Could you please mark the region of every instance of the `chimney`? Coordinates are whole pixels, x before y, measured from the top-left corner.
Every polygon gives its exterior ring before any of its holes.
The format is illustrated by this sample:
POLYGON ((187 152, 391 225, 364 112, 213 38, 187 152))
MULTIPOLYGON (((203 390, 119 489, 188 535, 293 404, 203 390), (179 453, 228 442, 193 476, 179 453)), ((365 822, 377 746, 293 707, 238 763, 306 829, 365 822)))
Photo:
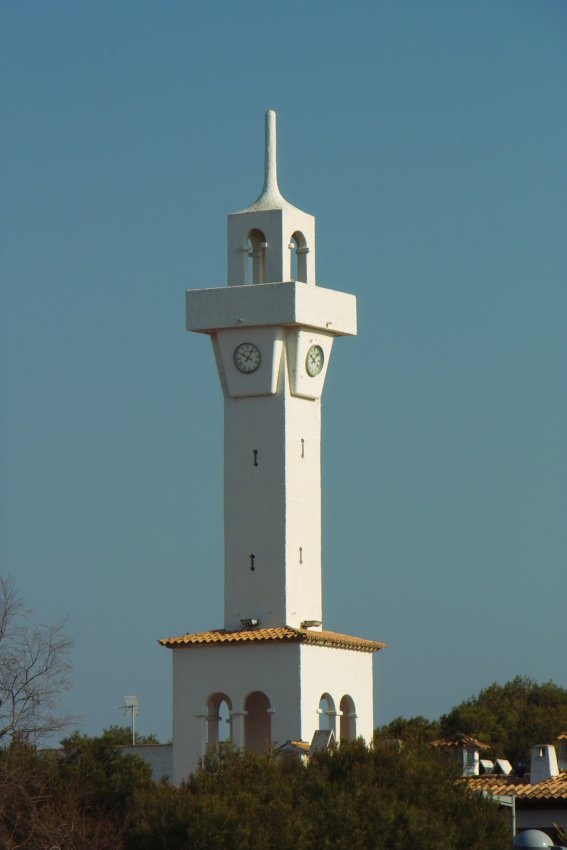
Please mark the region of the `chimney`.
POLYGON ((462 776, 478 776, 480 773, 480 767, 479 748, 472 746, 463 747, 462 756, 463 759, 462 764, 462 776))
POLYGON ((567 733, 563 733, 563 734, 559 736, 558 759, 558 765, 560 771, 567 771, 567 733))
POLYGON ((545 744, 547 745, 537 745, 531 748, 531 763, 530 784, 536 784, 559 775, 559 771, 556 751, 553 745, 545 744))

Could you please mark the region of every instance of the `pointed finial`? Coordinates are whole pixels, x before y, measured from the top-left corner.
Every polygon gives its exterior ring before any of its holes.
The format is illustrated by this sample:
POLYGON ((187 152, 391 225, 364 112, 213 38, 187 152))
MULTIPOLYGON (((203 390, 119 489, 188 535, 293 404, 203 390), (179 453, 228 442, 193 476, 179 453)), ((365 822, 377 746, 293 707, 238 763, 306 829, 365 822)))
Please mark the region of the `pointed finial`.
POLYGON ((247 209, 256 210, 277 209, 290 206, 281 194, 278 186, 277 169, 276 113, 272 110, 268 110, 265 115, 265 152, 264 175, 264 185, 261 193, 257 200, 247 209))
POLYGON ((274 110, 268 110, 265 114, 265 152, 264 185, 261 196, 280 195, 277 177, 277 145, 276 122, 276 114, 274 110))

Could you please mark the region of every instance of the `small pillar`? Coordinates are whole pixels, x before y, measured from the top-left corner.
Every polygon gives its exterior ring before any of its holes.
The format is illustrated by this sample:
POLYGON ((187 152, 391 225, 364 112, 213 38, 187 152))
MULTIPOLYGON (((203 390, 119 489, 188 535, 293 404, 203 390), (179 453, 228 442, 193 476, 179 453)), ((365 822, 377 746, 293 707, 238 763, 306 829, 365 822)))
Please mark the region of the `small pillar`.
POLYGON ((235 748, 244 749, 245 745, 245 718, 249 712, 242 710, 244 711, 230 711, 231 724, 232 742, 235 748))

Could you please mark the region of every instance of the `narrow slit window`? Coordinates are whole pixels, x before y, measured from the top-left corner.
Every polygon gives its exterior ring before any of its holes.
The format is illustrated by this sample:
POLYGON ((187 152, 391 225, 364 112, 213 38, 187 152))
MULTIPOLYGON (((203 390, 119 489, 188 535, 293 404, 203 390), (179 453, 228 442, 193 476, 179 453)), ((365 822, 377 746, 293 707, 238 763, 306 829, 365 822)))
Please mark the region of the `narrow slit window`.
POLYGON ((250 571, 253 572, 255 571, 255 556, 254 554, 250 554, 250 571))
POLYGON ((253 464, 256 468, 258 465, 258 450, 254 449, 253 452, 253 464))

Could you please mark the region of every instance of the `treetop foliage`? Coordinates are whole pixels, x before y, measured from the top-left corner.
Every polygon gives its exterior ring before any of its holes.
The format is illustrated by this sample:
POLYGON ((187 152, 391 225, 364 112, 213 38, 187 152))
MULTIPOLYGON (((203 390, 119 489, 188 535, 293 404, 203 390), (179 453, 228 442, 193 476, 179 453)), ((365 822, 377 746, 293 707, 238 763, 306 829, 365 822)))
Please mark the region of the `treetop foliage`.
POLYGON ((90 739, 76 733, 64 741, 62 752, 41 751, 17 741, 0 756, 0 770, 5 777, 16 766, 26 781, 2 798, 0 805, 0 845, 7 850, 23 847, 33 850, 180 850, 387 850, 418 847, 422 850, 499 850, 509 845, 509 825, 495 806, 457 785, 447 765, 429 747, 427 751, 380 737, 369 749, 361 740, 317 755, 307 765, 268 754, 239 753, 226 744, 209 754, 200 769, 179 788, 152 782, 148 768, 137 756, 125 755, 114 743, 112 734, 90 739))
POLYGON ((521 764, 528 765, 532 745, 553 743, 560 733, 567 730, 567 690, 551 682, 541 684, 529 677, 516 676, 513 680, 503 685, 493 684, 454 708, 440 719, 441 736, 447 736, 459 732, 470 734, 490 744, 496 757, 506 758, 516 766, 521 764))
POLYGON ((567 730, 567 690, 552 682, 541 684, 529 677, 518 676, 503 685, 493 683, 477 695, 462 702, 438 720, 430 721, 420 716, 409 718, 398 717, 381 729, 381 734, 423 746, 435 739, 449 737, 458 733, 470 735, 491 746, 491 750, 485 754, 497 758, 506 758, 521 772, 529 763, 531 748, 538 744, 554 743, 560 733, 567 730))
MULTIPOLYGON (((106 740, 110 740, 119 746, 132 746, 132 734, 131 727, 122 725, 111 725, 104 730, 103 734, 106 740)), ((158 745, 160 743, 156 735, 152 733, 145 735, 139 734, 137 731, 135 736, 136 746, 158 745)))

